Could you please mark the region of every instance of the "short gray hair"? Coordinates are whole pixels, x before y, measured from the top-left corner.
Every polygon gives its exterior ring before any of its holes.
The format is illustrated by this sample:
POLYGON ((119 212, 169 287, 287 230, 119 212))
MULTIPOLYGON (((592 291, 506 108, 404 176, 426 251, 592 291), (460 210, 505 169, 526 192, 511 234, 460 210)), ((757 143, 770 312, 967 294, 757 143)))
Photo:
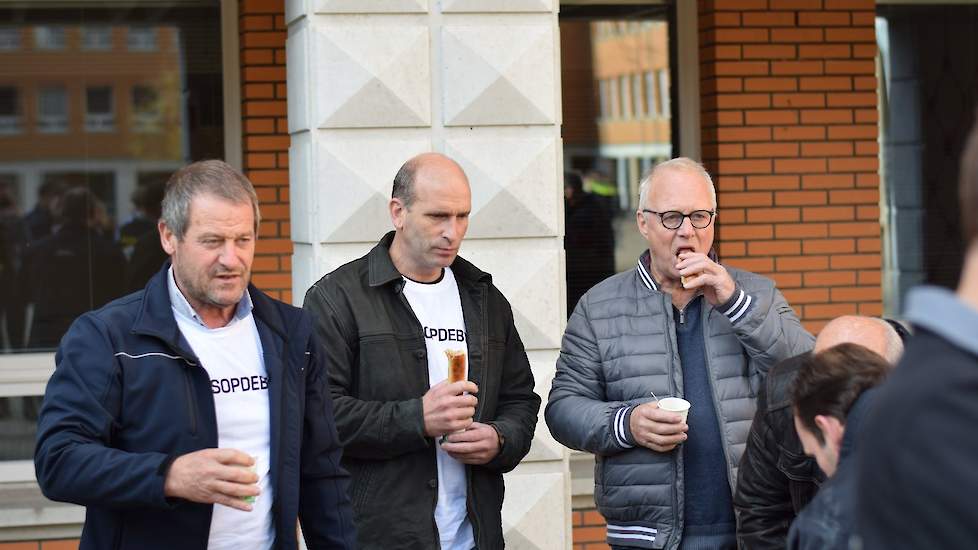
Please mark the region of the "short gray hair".
POLYGON ((256 235, 260 221, 260 214, 257 195, 252 183, 240 172, 221 160, 206 160, 193 163, 178 170, 167 180, 165 193, 162 203, 161 219, 179 240, 183 240, 189 225, 190 208, 193 198, 199 195, 208 194, 239 204, 249 202, 253 206, 254 220, 254 227, 256 235))
POLYGON ((678 157, 673 159, 656 164, 653 168, 647 171, 640 183, 639 210, 645 207, 648 195, 653 182, 658 175, 665 171, 670 170, 693 172, 703 178, 709 185, 709 189, 713 210, 717 210, 717 202, 715 186, 710 175, 701 163, 686 157, 678 157))

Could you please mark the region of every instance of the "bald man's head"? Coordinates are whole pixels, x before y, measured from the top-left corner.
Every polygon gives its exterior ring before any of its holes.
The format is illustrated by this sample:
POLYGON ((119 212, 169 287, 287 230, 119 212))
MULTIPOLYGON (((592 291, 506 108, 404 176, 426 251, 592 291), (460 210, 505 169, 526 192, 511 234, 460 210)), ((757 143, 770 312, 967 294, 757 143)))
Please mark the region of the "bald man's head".
POLYGON ((879 318, 852 315, 839 317, 829 322, 819 334, 816 340, 813 352, 817 353, 843 343, 853 343, 861 345, 875 352, 884 358, 892 365, 898 361, 903 351, 903 343, 898 333, 889 323, 879 318))
POLYGON ((406 208, 410 208, 416 197, 415 184, 419 179, 432 178, 444 181, 449 180, 464 181, 465 185, 468 185, 467 177, 459 164, 446 156, 436 152, 429 152, 417 155, 404 163, 395 176, 393 183, 392 197, 400 200, 406 208))

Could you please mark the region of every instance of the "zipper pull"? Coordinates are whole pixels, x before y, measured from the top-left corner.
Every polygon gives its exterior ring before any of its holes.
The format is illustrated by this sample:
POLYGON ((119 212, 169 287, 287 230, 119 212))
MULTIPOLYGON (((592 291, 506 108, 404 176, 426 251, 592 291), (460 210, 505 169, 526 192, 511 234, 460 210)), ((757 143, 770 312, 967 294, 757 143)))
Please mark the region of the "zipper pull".
POLYGON ((683 308, 679 310, 679 318, 680 316, 679 323, 684 325, 685 321, 685 308, 683 308))

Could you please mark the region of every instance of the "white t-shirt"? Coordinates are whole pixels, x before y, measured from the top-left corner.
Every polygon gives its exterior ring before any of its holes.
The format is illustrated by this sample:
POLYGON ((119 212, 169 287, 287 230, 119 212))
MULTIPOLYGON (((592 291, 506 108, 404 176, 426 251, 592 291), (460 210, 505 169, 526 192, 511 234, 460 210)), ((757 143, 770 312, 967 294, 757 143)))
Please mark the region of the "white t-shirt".
MULTIPOLYGON (((445 350, 456 350, 468 353, 465 329, 458 287, 451 268, 445 268, 442 279, 436 283, 426 284, 405 279, 404 294, 423 328, 428 360, 429 383, 432 387, 448 378, 448 357, 445 350)), ((470 550, 475 547, 472 527, 467 515, 467 494, 465 465, 452 458, 438 445, 436 451, 438 475, 438 497, 435 513, 435 518, 443 550, 470 550)))
POLYGON ((257 458, 256 469, 259 479, 260 494, 252 505, 253 511, 245 512, 218 504, 214 504, 208 543, 208 550, 271 549, 274 538, 274 528, 271 512, 273 497, 269 481, 270 449, 270 413, 267 372, 264 364, 259 334, 251 312, 237 316, 225 327, 209 329, 198 321, 187 316, 183 308, 175 305, 174 310, 177 325, 210 377, 218 430, 218 447, 223 448, 234 448, 257 458))

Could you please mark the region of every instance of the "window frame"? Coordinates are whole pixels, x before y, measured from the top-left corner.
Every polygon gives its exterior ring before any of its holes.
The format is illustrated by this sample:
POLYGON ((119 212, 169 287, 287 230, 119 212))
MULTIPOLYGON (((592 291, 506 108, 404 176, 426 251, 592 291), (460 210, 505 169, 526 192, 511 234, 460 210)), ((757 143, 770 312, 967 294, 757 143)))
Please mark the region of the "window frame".
MULTIPOLYGON (((240 75, 240 63, 238 17, 239 11, 237 0, 220 0, 224 116, 224 135, 225 161, 240 170, 243 166, 240 75)), ((55 368, 55 352, 0 354, 0 397, 14 397, 43 395, 48 381, 55 368)), ((16 524, 19 539, 71 538, 79 536, 85 508, 58 503, 47 503, 42 509, 32 508, 23 512, 36 519, 16 524)), ((7 490, 20 492, 24 489, 37 488, 32 460, 19 461, 0 461, 0 499, 7 490)), ((22 118, 25 107, 23 90, 18 92, 22 118)), ((0 525, 0 540, 4 540, 2 536, 8 527, 0 525)), ((107 0, 102 5, 117 1, 107 0)))

